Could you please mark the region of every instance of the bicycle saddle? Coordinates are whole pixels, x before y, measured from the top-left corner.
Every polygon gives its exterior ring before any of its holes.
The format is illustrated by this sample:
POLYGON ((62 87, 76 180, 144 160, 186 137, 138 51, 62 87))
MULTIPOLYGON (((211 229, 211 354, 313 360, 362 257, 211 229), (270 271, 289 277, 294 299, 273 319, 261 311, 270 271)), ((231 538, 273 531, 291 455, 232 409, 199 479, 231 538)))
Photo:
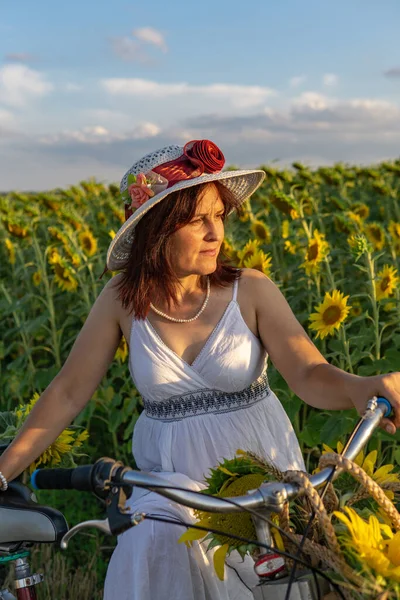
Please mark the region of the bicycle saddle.
POLYGON ((40 505, 36 502, 33 492, 26 486, 18 481, 11 481, 7 491, 0 493, 0 544, 12 544, 18 542, 37 542, 58 543, 69 528, 66 520, 63 514, 57 510, 50 507, 40 505))

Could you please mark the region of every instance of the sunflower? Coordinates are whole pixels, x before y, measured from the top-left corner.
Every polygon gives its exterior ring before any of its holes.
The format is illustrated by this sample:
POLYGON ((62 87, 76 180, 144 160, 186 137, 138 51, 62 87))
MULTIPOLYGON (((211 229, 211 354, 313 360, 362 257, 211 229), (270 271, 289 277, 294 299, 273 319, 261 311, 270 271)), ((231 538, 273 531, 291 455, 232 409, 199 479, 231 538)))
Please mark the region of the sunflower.
POLYGON ((356 300, 354 300, 350 313, 351 316, 353 317, 357 317, 361 315, 363 311, 362 308, 360 301, 356 300))
POLYGON ((242 204, 238 209, 238 217, 241 222, 246 222, 252 219, 253 214, 252 213, 250 202, 247 200, 246 202, 242 203, 242 204))
POLYGON ((73 252, 69 254, 73 267, 77 267, 80 266, 81 262, 81 260, 78 254, 73 252))
POLYGON ((385 232, 383 227, 379 222, 374 222, 365 225, 365 229, 364 230, 366 235, 369 240, 373 245, 375 250, 381 250, 385 243, 385 232))
MULTIPOLYGON (((400 483, 400 474, 397 472, 392 472, 394 468, 394 464, 389 464, 383 465, 376 469, 376 463, 378 455, 377 450, 373 450, 366 455, 361 450, 353 461, 360 467, 380 486, 384 487, 388 484, 395 483, 400 483)), ((323 443, 323 449, 322 454, 331 453, 335 451, 327 445, 323 443)), ((336 448, 337 453, 341 454, 344 448, 343 442, 338 441, 336 448)))
POLYGON ((97 242, 94 236, 89 230, 86 230, 81 232, 78 236, 79 241, 85 254, 90 257, 96 253, 97 249, 97 242))
POLYGON ((347 240, 351 250, 352 254, 357 261, 363 254, 372 252, 373 248, 371 243, 369 242, 364 234, 356 234, 350 236, 347 240))
POLYGON ((298 203, 292 198, 281 192, 275 189, 270 198, 271 203, 281 212, 289 216, 293 219, 299 218, 299 210, 298 203))
POLYGON ((289 240, 285 240, 284 245, 284 250, 290 254, 294 255, 295 254, 296 254, 297 249, 296 245, 289 240))
POLYGON ((384 308, 383 308, 385 312, 389 312, 395 309, 396 307, 396 303, 394 302, 389 302, 385 304, 384 308))
POLYGON ((18 223, 15 223, 7 222, 7 228, 9 232, 10 233, 16 237, 20 238, 24 238, 27 237, 28 233, 28 229, 22 225, 18 223))
POLYGON ((377 278, 375 282, 376 298, 378 301, 388 297, 392 295, 395 287, 397 286, 399 279, 397 275, 397 271, 395 267, 387 265, 384 265, 383 269, 377 274, 377 278))
POLYGON ((41 284, 42 276, 40 271, 35 271, 37 272, 33 273, 32 278, 33 283, 35 286, 39 286, 40 282, 41 284))
POLYGON ((122 336, 119 343, 115 356, 116 359, 120 362, 125 362, 126 359, 128 354, 128 346, 126 340, 124 336, 122 336))
POLYGON ((364 220, 369 217, 370 211, 369 207, 364 203, 359 202, 352 205, 351 208, 352 212, 359 216, 362 220, 364 220))
POLYGON ((362 218, 360 214, 356 212, 350 210, 345 213, 345 215, 351 223, 355 225, 355 227, 361 230, 362 228, 363 223, 362 222, 362 218))
POLYGON ((12 241, 8 238, 6 238, 5 241, 5 245, 7 249, 8 253, 9 259, 10 264, 15 264, 15 259, 16 261, 15 254, 15 247, 12 241))
POLYGON ((125 221, 125 216, 124 212, 120 209, 112 205, 110 205, 111 210, 114 216, 122 223, 126 222, 125 221))
POLYGON ((224 238, 222 243, 221 245, 220 252, 227 257, 228 260, 235 262, 237 261, 238 255, 233 245, 228 239, 224 238))
MULTIPOLYGON (((88 437, 88 431, 84 430, 78 433, 76 429, 68 428, 63 431, 51 445, 30 465, 29 469, 30 475, 39 466, 47 465, 48 467, 52 467, 58 465, 62 462, 64 456, 69 455, 70 460, 77 449, 81 447, 88 437)), ((15 410, 15 414, 17 418, 18 427, 21 427, 25 420, 40 397, 39 393, 35 392, 33 396, 27 404, 18 406, 15 410)))
POLYGON ((257 240, 258 240, 264 244, 269 244, 271 241, 271 235, 269 227, 263 222, 259 220, 254 220, 251 226, 251 230, 254 234, 257 240))
POLYGON ((351 306, 347 306, 347 300, 349 296, 344 297, 343 293, 335 289, 331 294, 327 292, 323 301, 319 306, 315 307, 316 312, 311 314, 309 319, 311 322, 308 329, 317 331, 317 338, 321 336, 321 340, 328 335, 332 335, 339 328, 341 324, 346 318, 350 312, 351 306))
POLYGON ((59 249, 54 246, 48 246, 46 250, 48 260, 49 264, 54 264, 60 260, 61 259, 61 255, 59 253, 59 249))
POLYGON ((394 249, 397 255, 400 253, 400 223, 394 222, 395 221, 390 221, 388 228, 389 233, 392 239, 394 249))
POLYGON ((65 245, 69 244, 68 243, 68 239, 66 235, 57 228, 49 225, 48 230, 49 232, 52 237, 60 241, 65 245))
POLYGON ((271 270, 271 264, 272 260, 270 254, 266 254, 261 250, 257 250, 253 255, 248 258, 243 262, 243 266, 247 268, 252 268, 260 271, 268 276, 271 270))
POLYGON ((101 211, 97 213, 97 218, 98 222, 102 225, 106 225, 107 224, 107 220, 106 216, 104 212, 101 211))
POLYGON ((244 261, 253 256, 255 252, 259 251, 260 241, 256 239, 257 240, 249 240, 246 244, 241 250, 237 252, 237 257, 240 261, 240 266, 244 266, 244 261))
POLYGON ((111 229, 108 233, 112 240, 113 238, 114 240, 115 235, 116 237, 116 233, 115 231, 111 229))
POLYGON ((305 260, 301 266, 305 269, 307 276, 317 272, 319 268, 319 265, 328 254, 329 252, 329 245, 325 238, 325 234, 320 234, 316 228, 312 237, 309 241, 307 248, 305 252, 305 260))
POLYGON ((400 241, 400 223, 399 223, 392 220, 389 222, 388 229, 390 236, 394 239, 392 240, 396 240, 400 241))
POLYGON ((66 253, 70 259, 73 266, 74 267, 79 267, 81 263, 81 259, 79 255, 75 252, 74 251, 69 244, 64 245, 64 247, 66 253))
POLYGON ((63 258, 59 257, 59 259, 52 262, 52 266, 55 276, 54 278, 59 288, 66 291, 72 292, 76 291, 78 285, 78 281, 74 277, 72 268, 68 266, 66 262, 63 258))
POLYGON ((400 582, 400 532, 394 534, 388 525, 380 523, 375 515, 370 515, 367 522, 359 516, 355 510, 349 507, 345 507, 342 512, 336 511, 332 514, 347 527, 345 533, 340 535, 341 542, 344 549, 350 551, 353 558, 361 562, 364 569, 366 564, 377 575, 396 582, 400 582))
MULTIPOLYGON (((179 538, 179 542, 184 542, 190 546, 193 541, 203 539, 210 542, 206 551, 219 546, 214 553, 213 559, 214 567, 220 580, 224 580, 224 565, 226 556, 233 550, 237 550, 242 557, 254 550, 254 545, 247 545, 229 536, 229 533, 251 539, 256 539, 255 528, 250 514, 212 513, 198 510, 194 512, 197 519, 195 524, 206 529, 218 529, 228 533, 225 535, 215 534, 190 528, 179 538)), ((251 490, 257 488, 272 474, 276 476, 277 469, 273 466, 259 460, 255 462, 253 458, 243 452, 243 456, 229 460, 225 459, 215 468, 211 469, 210 476, 206 478, 207 488, 204 492, 219 497, 233 497, 245 495, 251 490)), ((271 529, 276 547, 284 549, 282 538, 277 530, 271 529)))

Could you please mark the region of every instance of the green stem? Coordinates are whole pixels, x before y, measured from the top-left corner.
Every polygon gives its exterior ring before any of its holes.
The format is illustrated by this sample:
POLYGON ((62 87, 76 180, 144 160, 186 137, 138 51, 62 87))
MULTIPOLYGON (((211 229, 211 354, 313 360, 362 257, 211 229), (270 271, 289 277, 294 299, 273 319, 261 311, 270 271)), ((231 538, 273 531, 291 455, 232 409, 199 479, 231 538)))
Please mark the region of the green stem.
POLYGON ((326 266, 327 276, 328 281, 330 286, 333 291, 336 287, 335 281, 330 267, 330 264, 328 256, 326 256, 324 260, 326 266))
POLYGON ((349 349, 349 342, 347 339, 346 333, 344 327, 340 327, 340 334, 342 341, 345 355, 349 372, 353 374, 354 372, 351 360, 349 349))
POLYGON ((32 238, 37 259, 40 265, 41 271, 43 275, 43 281, 45 289, 46 304, 49 312, 50 327, 55 363, 57 368, 61 369, 60 342, 57 330, 55 311, 53 299, 53 292, 51 283, 48 278, 45 260, 39 247, 36 237, 33 234, 32 238))
MULTIPOLYGON (((23 324, 19 316, 17 311, 12 311, 13 318, 16 324, 21 337, 22 342, 25 354, 27 356, 29 367, 29 373, 32 384, 33 376, 35 371, 35 367, 32 359, 31 352, 26 334, 25 335, 23 324)), ((9 304, 12 305, 12 299, 5 286, 1 282, 1 288, 3 292, 4 296, 9 304)))
POLYGON ((370 252, 365 252, 366 260, 369 277, 371 293, 372 302, 371 303, 372 307, 373 317, 375 336, 375 357, 378 361, 381 357, 380 350, 380 343, 379 320, 379 306, 377 302, 376 296, 375 281, 375 269, 374 260, 372 257, 370 252))

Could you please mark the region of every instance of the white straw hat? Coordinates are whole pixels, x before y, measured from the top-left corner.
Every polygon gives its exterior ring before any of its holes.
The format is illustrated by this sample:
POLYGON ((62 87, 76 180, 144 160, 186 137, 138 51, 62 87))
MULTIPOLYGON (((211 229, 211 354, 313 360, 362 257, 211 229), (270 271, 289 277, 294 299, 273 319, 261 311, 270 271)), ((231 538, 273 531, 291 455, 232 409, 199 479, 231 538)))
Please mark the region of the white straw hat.
POLYGON ((108 249, 107 256, 107 269, 112 270, 118 270, 122 268, 129 256, 134 237, 134 229, 142 217, 152 208, 171 193, 178 190, 213 181, 219 181, 232 192, 236 199, 238 206, 251 196, 262 183, 266 173, 262 170, 249 170, 221 171, 225 161, 223 154, 215 144, 209 140, 196 140, 187 143, 185 146, 171 145, 148 154, 133 164, 121 180, 120 189, 122 196, 125 201, 125 212, 127 220, 117 232, 108 249))

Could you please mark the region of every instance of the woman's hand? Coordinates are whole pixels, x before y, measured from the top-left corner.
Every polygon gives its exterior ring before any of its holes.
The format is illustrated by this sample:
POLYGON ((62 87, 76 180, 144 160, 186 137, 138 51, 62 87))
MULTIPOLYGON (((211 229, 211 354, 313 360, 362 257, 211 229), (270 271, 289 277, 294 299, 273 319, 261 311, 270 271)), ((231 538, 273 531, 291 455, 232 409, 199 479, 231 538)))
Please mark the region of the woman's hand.
POLYGON ((394 415, 390 418, 383 418, 379 426, 391 434, 396 434, 396 429, 400 427, 400 372, 394 372, 389 374, 366 377, 360 377, 353 382, 350 394, 350 399, 361 416, 366 409, 368 400, 374 396, 386 398, 392 406, 394 415))

